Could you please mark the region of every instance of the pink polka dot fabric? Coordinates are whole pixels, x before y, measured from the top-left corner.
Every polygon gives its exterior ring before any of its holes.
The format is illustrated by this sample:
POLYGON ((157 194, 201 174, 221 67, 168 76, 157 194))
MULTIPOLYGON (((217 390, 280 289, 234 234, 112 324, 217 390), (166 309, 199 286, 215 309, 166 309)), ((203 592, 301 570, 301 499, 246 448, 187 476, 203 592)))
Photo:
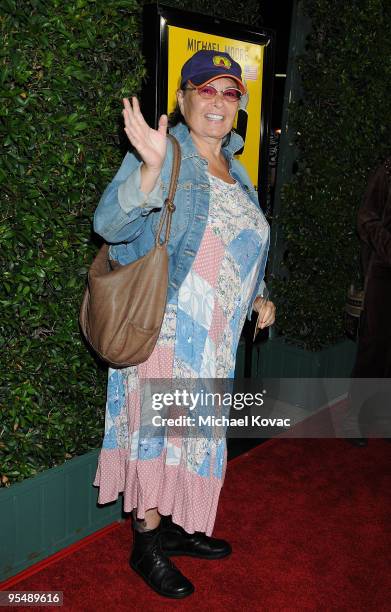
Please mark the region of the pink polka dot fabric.
POLYGON ((198 252, 193 265, 193 270, 208 282, 212 287, 215 285, 221 262, 223 258, 225 249, 222 241, 218 237, 214 235, 211 228, 207 227, 205 231, 202 243, 202 247, 198 252))
POLYGON ((218 345, 220 341, 224 331, 227 325, 227 320, 221 307, 218 301, 214 308, 212 320, 209 334, 214 343, 218 345))

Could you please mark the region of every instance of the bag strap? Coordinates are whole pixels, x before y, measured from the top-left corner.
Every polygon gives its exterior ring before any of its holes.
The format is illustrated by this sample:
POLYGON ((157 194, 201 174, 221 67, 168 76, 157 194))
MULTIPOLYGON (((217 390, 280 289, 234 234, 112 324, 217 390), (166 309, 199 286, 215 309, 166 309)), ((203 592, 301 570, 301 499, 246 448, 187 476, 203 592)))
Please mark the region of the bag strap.
POLYGON ((178 140, 170 134, 166 136, 171 140, 173 147, 173 159, 168 196, 165 200, 163 213, 161 216, 155 240, 155 245, 167 245, 170 234, 172 215, 176 208, 174 204, 174 199, 180 170, 181 160, 181 149, 178 140), (161 232, 165 221, 166 223, 164 242, 161 242, 161 232))

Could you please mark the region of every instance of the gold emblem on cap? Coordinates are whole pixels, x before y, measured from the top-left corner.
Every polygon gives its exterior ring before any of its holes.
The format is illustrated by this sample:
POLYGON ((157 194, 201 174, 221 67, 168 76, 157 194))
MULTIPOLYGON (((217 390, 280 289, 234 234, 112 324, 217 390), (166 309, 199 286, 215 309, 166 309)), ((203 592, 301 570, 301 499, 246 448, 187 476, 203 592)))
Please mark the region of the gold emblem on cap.
POLYGON ((230 69, 231 65, 231 61, 227 58, 220 55, 217 55, 213 57, 213 63, 217 66, 222 66, 228 69, 230 69))

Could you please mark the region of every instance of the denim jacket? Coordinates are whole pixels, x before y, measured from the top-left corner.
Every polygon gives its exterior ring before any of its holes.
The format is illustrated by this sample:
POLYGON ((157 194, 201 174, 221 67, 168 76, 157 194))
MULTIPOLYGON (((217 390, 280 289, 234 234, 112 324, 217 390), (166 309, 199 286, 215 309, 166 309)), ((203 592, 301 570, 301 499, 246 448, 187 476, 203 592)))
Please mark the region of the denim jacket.
MULTIPOLYGON (((143 256, 154 246, 157 227, 165 197, 167 197, 170 179, 173 154, 172 143, 168 141, 167 153, 159 178, 153 190, 147 195, 140 190, 140 174, 141 160, 133 153, 127 153, 117 173, 102 195, 94 216, 94 230, 110 244, 110 257, 125 265, 143 256)), ((179 288, 187 275, 199 248, 206 226, 209 207, 209 182, 207 174, 208 161, 199 156, 186 125, 180 123, 169 130, 177 139, 181 147, 181 167, 174 201, 176 208, 173 214, 168 250, 169 258, 169 271, 168 302, 175 301, 179 288)), ((243 140, 239 135, 233 132, 227 146, 222 149, 227 159, 231 176, 241 184, 255 206, 259 209, 258 196, 243 165, 232 157, 243 145, 243 140)), ((255 297, 263 292, 265 285, 263 281, 270 239, 269 230, 261 247, 263 251, 258 277, 250 303, 247 317, 251 319, 252 307, 255 297)))

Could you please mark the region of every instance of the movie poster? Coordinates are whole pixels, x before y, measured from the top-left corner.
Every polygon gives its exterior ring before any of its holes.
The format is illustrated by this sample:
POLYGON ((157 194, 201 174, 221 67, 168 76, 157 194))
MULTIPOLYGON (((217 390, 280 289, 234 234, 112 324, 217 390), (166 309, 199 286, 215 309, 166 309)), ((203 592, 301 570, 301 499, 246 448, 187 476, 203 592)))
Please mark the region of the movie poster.
POLYGON ((239 63, 242 69, 242 75, 248 88, 249 98, 247 109, 248 117, 244 150, 239 156, 240 161, 244 164, 256 189, 258 189, 259 165, 260 161, 259 157, 261 141, 262 97, 262 86, 264 53, 265 45, 253 43, 201 32, 172 25, 168 25, 168 81, 167 112, 170 113, 176 105, 176 92, 179 86, 179 79, 182 66, 187 59, 197 51, 203 49, 216 50, 216 56, 220 52, 228 52, 233 59, 239 63))

